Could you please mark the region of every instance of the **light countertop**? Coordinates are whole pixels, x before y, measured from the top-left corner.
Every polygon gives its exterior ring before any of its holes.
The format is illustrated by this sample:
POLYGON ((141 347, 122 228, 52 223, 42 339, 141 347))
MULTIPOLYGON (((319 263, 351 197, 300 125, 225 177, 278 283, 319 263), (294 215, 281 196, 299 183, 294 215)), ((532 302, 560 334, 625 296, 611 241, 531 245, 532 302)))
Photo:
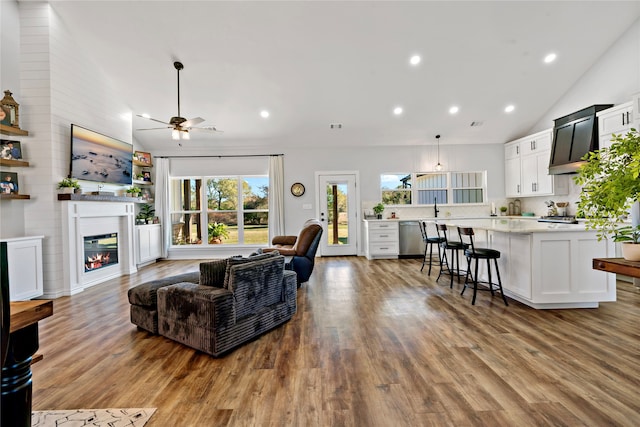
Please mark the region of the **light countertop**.
POLYGON ((421 218, 411 219, 406 218, 386 219, 368 219, 365 221, 376 222, 392 222, 415 221, 423 220, 434 221, 445 224, 449 227, 470 227, 477 229, 492 231, 514 233, 563 232, 580 232, 589 231, 596 232, 591 230, 586 230, 584 222, 573 224, 541 222, 537 222, 538 217, 487 217, 468 218, 470 217, 421 218))

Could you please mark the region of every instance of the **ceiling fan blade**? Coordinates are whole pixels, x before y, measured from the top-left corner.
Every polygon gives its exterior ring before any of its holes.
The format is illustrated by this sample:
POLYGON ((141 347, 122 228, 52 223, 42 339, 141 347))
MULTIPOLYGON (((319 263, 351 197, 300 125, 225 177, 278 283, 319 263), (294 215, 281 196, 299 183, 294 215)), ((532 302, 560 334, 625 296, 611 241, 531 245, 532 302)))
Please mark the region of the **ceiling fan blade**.
POLYGON ((213 132, 224 133, 224 131, 220 130, 219 130, 213 126, 207 126, 203 127, 197 127, 191 128, 191 130, 198 131, 204 131, 213 132))
POLYGON ((148 128, 136 129, 136 131, 140 131, 155 130, 165 129, 169 129, 174 128, 171 126, 166 126, 166 127, 148 128))
POLYGON ((192 127, 201 123, 205 121, 204 119, 200 117, 196 117, 185 121, 180 124, 183 128, 192 128, 192 127))
POLYGON ((135 116, 140 117, 149 120, 164 124, 169 125, 171 124, 160 120, 159 120, 148 117, 145 117, 141 115, 137 115, 135 116))

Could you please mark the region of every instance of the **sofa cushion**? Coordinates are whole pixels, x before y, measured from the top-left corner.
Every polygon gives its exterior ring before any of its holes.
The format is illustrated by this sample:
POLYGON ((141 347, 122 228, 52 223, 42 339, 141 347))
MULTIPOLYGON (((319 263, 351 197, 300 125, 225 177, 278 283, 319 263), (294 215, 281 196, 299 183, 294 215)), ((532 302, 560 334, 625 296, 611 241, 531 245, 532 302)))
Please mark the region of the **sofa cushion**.
POLYGON ((234 294, 236 305, 236 313, 237 319, 256 314, 275 304, 286 301, 285 289, 283 285, 284 267, 284 257, 279 255, 268 259, 261 259, 257 261, 232 265, 230 269, 228 289, 234 294))
POLYGON ((157 307, 157 290, 163 287, 182 282, 187 282, 198 283, 199 279, 199 272, 195 271, 181 274, 147 282, 136 286, 128 290, 128 297, 130 304, 151 307, 157 307))
POLYGON ((200 272, 199 285, 212 286, 220 288, 224 287, 225 276, 227 269, 228 259, 222 259, 209 262, 200 263, 200 272))
POLYGON ((259 254, 250 256, 245 258, 243 257, 232 257, 226 260, 227 262, 224 279, 223 288, 233 291, 229 286, 229 282, 230 272, 232 266, 261 260, 266 259, 272 258, 281 255, 276 251, 271 252, 259 254))

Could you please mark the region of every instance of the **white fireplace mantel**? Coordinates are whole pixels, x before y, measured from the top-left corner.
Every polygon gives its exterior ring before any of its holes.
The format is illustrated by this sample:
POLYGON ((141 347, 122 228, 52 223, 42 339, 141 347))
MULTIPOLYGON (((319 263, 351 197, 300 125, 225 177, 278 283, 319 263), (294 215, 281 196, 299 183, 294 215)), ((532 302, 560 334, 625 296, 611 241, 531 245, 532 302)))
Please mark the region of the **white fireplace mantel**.
POLYGON ((44 298, 54 298, 71 295, 110 279, 131 274, 136 272, 134 244, 134 232, 135 216, 134 203, 116 202, 74 201, 61 201, 62 211, 62 235, 64 275, 64 286, 55 293, 59 295, 50 295, 45 292, 44 298), (118 264, 87 272, 84 271, 84 237, 100 234, 114 233, 118 233, 118 264))

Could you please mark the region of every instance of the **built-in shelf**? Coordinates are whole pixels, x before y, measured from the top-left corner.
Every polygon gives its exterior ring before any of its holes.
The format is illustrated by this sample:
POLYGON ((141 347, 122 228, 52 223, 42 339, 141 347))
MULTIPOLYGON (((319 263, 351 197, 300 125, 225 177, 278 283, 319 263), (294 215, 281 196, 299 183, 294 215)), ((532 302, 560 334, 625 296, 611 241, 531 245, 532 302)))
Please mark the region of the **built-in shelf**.
POLYGON ((133 161, 133 165, 137 166, 146 167, 152 167, 152 164, 148 163, 142 162, 134 158, 133 161))
POLYGON ((8 159, 0 159, 0 165, 14 167, 27 167, 29 166, 29 162, 20 160, 8 159))
POLYGON ((116 196, 102 195, 76 194, 58 194, 58 201, 98 201, 117 202, 140 203, 147 203, 139 197, 116 196))
POLYGON ((12 135, 23 136, 28 136, 28 131, 24 130, 14 127, 0 124, 0 134, 12 135))
POLYGON ((141 185, 153 185, 153 182, 149 181, 139 180, 135 180, 136 179, 132 180, 133 185, 134 184, 141 185))
POLYGON ((30 199, 30 195, 18 194, 0 194, 0 200, 26 200, 30 199))

